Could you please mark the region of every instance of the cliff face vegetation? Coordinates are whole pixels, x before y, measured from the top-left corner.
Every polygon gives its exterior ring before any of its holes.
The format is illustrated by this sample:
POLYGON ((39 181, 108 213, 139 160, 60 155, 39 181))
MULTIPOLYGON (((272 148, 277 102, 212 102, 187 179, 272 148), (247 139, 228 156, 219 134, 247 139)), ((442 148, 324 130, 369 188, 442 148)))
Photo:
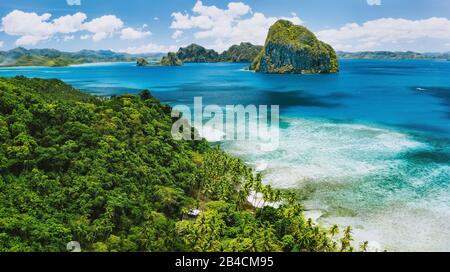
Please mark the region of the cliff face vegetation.
POLYGON ((350 229, 346 229, 342 236, 335 236, 338 232, 337 227, 325 230, 303 217, 302 208, 291 193, 285 193, 263 185, 261 175, 255 175, 243 162, 209 146, 205 141, 175 141, 171 135, 172 118, 170 107, 161 104, 146 90, 137 96, 125 95, 102 98, 84 94, 58 80, 46 80, 18 77, 11 79, 0 79, 0 251, 65 251, 68 241, 78 241, 83 251, 335 251, 352 251, 350 229), (250 192, 259 192, 265 197, 260 203, 275 202, 283 203, 279 208, 266 207, 261 209, 252 207, 247 200, 250 192), (191 208, 201 209, 198 217, 188 217, 191 208))
POLYGON ((319 41, 315 35, 305 27, 296 25, 289 21, 285 20, 278 20, 270 29, 265 44, 262 50, 253 62, 250 69, 264 73, 334 73, 339 71, 339 67, 336 54, 333 48, 329 45, 323 42, 319 41))
POLYGON ((176 57, 180 60, 185 63, 198 63, 217 62, 219 58, 219 54, 215 51, 211 49, 206 49, 203 47, 196 44, 192 44, 184 48, 180 48, 176 54, 176 57))
POLYGON ((177 57, 176 53, 171 52, 167 54, 169 55, 163 57, 160 62, 160 65, 167 66, 180 66, 184 63, 177 57))
POLYGON ((207 49, 201 46, 194 44, 184 48, 180 48, 177 53, 169 53, 161 60, 160 64, 166 66, 178 66, 184 63, 203 63, 207 62, 211 63, 220 62, 247 63, 252 62, 261 50, 263 46, 256 46, 249 43, 240 43, 242 44, 232 46, 227 50, 220 54, 215 51, 211 49, 207 49))
POLYGON ((151 63, 146 60, 148 59, 143 58, 139 58, 136 63, 136 65, 141 67, 146 66, 180 66, 184 63, 182 61, 178 59, 175 53, 170 52, 165 56, 163 56, 159 62, 155 62, 151 63))
POLYGON ((262 49, 262 46, 257 46, 250 43, 240 43, 242 44, 232 46, 227 50, 223 52, 220 56, 220 60, 224 62, 239 62, 237 63, 244 62, 249 63, 253 61, 257 56, 262 49))
POLYGON ((149 62, 144 58, 138 58, 136 62, 136 65, 139 66, 148 66, 149 64, 149 62))

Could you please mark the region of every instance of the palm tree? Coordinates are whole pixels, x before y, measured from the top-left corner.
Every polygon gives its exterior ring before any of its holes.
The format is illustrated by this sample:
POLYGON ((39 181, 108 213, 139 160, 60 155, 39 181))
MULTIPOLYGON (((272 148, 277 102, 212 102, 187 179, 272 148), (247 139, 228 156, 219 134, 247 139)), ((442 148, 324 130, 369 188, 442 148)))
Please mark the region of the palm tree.
POLYGON ((353 251, 353 247, 351 246, 351 242, 353 239, 351 235, 352 230, 351 226, 348 226, 344 231, 344 235, 342 239, 341 240, 341 251, 344 252, 349 251, 349 252, 353 251))
POLYGON ((369 245, 368 241, 364 241, 360 246, 360 250, 363 252, 367 252, 368 248, 368 243, 369 245))
POLYGON ((237 209, 239 210, 243 208, 244 208, 244 207, 248 200, 247 201, 248 195, 248 193, 246 191, 242 190, 238 192, 238 198, 237 200, 238 204, 237 209))
POLYGON ((334 224, 336 225, 331 226, 330 230, 329 228, 329 233, 332 237, 336 236, 339 232, 339 228, 338 225, 334 224))
POLYGON ((264 186, 262 191, 263 195, 263 206, 266 206, 267 203, 271 203, 273 198, 273 191, 271 185, 266 185, 268 186, 264 186))
POLYGON ((279 202, 282 201, 282 192, 280 190, 276 190, 275 192, 273 201, 275 202, 279 202))
POLYGON ((286 198, 286 199, 289 205, 293 205, 297 202, 297 198, 295 193, 293 192, 287 192, 286 194, 285 192, 286 198))

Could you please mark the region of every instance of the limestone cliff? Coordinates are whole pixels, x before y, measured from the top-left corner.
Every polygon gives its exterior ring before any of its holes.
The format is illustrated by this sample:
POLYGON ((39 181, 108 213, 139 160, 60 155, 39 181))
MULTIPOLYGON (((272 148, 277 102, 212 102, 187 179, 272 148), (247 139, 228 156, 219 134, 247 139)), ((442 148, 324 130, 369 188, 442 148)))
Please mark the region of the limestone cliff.
POLYGON ((245 42, 243 42, 238 45, 234 45, 229 48, 229 49, 223 52, 220 56, 220 61, 225 62, 238 62, 236 63, 245 62, 252 62, 256 57, 262 49, 262 46, 253 45, 253 44, 245 42))
POLYGON ((192 44, 184 48, 180 48, 176 54, 176 57, 183 62, 188 63, 200 63, 213 62, 217 62, 219 58, 219 54, 215 51, 214 50, 206 49, 203 47, 196 44, 192 44))
POLYGON ((148 66, 149 64, 149 62, 144 58, 139 58, 138 60, 137 58, 136 65, 139 66, 148 66))
POLYGON ((176 53, 171 52, 166 56, 164 56, 161 60, 159 64, 163 66, 180 66, 184 63, 178 58, 177 59, 176 53))
POLYGON ((278 20, 270 29, 264 47, 252 63, 250 69, 257 72, 268 73, 335 73, 339 71, 339 66, 336 53, 331 46, 317 39, 315 35, 305 27, 296 25, 289 21, 285 20, 278 20))

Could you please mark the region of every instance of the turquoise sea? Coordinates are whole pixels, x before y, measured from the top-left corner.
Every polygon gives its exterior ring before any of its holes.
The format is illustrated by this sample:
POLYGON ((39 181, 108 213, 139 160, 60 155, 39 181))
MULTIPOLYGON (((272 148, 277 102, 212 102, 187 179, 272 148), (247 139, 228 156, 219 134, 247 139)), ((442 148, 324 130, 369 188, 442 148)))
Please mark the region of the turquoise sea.
POLYGON ((450 251, 450 61, 341 60, 341 73, 331 75, 274 75, 258 74, 244 70, 245 64, 190 64, 180 67, 137 67, 132 63, 98 64, 58 68, 36 67, 0 69, 0 77, 23 75, 29 77, 58 78, 84 91, 98 95, 110 95, 124 93, 135 93, 142 89, 150 89, 155 96, 168 104, 192 104, 194 96, 203 96, 203 104, 281 105, 281 134, 280 147, 274 152, 262 152, 258 142, 229 142, 222 145, 229 152, 242 158, 257 169, 263 169, 266 182, 281 188, 301 188, 304 194, 307 213, 325 226, 334 223, 353 226, 356 241, 369 240, 372 247, 380 247, 390 250, 450 251))

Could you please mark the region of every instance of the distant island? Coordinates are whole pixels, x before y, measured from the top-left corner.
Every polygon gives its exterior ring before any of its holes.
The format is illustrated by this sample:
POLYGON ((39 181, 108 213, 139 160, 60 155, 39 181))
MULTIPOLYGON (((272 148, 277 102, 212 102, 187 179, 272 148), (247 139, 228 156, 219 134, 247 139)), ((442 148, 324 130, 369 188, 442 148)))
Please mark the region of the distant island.
MULTIPOLYGON (((132 55, 124 53, 119 53, 108 50, 101 50, 97 51, 91 50, 84 50, 77 52, 64 52, 54 49, 27 49, 20 47, 7 51, 0 51, 0 66, 6 67, 23 66, 40 66, 59 67, 77 64, 93 63, 100 62, 129 62, 136 61, 139 56, 137 55, 132 55)), ((162 54, 147 54, 141 56, 147 59, 158 59, 162 57, 162 54)))
POLYGON ((136 65, 140 67, 147 66, 179 66, 183 65, 183 63, 176 55, 176 53, 170 52, 167 55, 162 57, 160 61, 154 62, 150 62, 146 60, 148 59, 142 58, 138 58, 136 62, 136 65))
POLYGON ((195 44, 188 45, 190 46, 180 48, 176 54, 176 57, 184 63, 205 63, 220 62, 220 54, 215 51, 216 50, 211 49, 207 49, 199 45, 195 44))
POLYGON ((305 27, 296 25, 286 20, 278 20, 270 29, 264 46, 260 46, 249 43, 242 43, 238 45, 233 45, 227 50, 220 54, 212 49, 208 49, 196 44, 192 44, 186 47, 180 49, 175 53, 170 53, 166 56, 157 64, 151 64, 144 59, 139 59, 136 64, 139 66, 160 65, 169 66, 178 66, 184 63, 203 63, 226 62, 252 63, 249 69, 259 72, 268 73, 334 73, 339 71, 339 66, 336 53, 330 45, 318 40, 316 36, 305 27))
POLYGON ((288 73, 300 74, 309 73, 335 73, 339 71, 339 66, 336 54, 333 48, 329 45, 317 39, 315 35, 305 27, 293 24, 292 22, 285 20, 278 20, 270 29, 264 47, 258 56, 253 62, 250 69, 257 72, 268 73, 277 73, 281 74, 288 73))
POLYGON ((151 64, 144 58, 138 58, 136 61, 136 65, 139 66, 148 66, 151 64))
POLYGON ((186 47, 182 47, 176 52, 170 52, 157 63, 150 63, 144 58, 137 59, 137 66, 179 66, 185 63, 212 63, 223 62, 246 63, 251 63, 257 56, 263 47, 245 42, 238 45, 234 45, 220 54, 212 49, 207 49, 204 47, 196 44, 192 44, 186 47))
POLYGON ((346 59, 380 59, 403 60, 450 60, 450 53, 420 53, 409 51, 403 52, 381 51, 375 51, 353 52, 346 52, 338 51, 337 54, 339 58, 346 59))
POLYGON ((76 52, 65 52, 54 49, 27 49, 20 47, 6 51, 0 51, 0 67, 37 66, 60 67, 72 65, 102 62, 136 62, 136 66, 179 66, 185 63, 214 63, 221 62, 244 63, 252 63, 250 69, 260 72, 272 73, 270 72, 291 73, 299 72, 308 73, 320 73, 335 72, 339 69, 337 59, 364 59, 421 60, 450 60, 450 52, 444 53, 419 53, 410 51, 404 52, 380 51, 348 52, 339 51, 335 53, 332 47, 318 40, 313 33, 303 27, 293 25, 280 27, 282 23, 277 22, 271 29, 264 47, 246 42, 231 46, 228 50, 219 53, 212 49, 207 49, 199 45, 195 44, 180 48, 177 52, 163 53, 152 53, 135 55, 115 52, 110 50, 83 50, 76 52), (288 42, 283 44, 283 35, 289 34, 292 29, 296 29, 298 36, 292 39, 292 43, 288 42), (279 29, 273 31, 274 27, 279 29), (309 41, 312 45, 307 45, 309 41))
POLYGON ((240 44, 231 46, 228 50, 223 52, 220 57, 222 61, 228 62, 245 63, 250 63, 256 58, 263 48, 263 46, 255 45, 254 45, 250 43, 242 43, 240 44))
POLYGON ((176 54, 176 57, 184 63, 224 62, 229 62, 248 63, 253 61, 253 60, 258 54, 262 48, 262 46, 254 45, 250 43, 241 43, 238 45, 233 45, 227 50, 220 54, 215 51, 211 49, 206 49, 201 46, 196 44, 192 44, 184 48, 180 48, 176 54))

